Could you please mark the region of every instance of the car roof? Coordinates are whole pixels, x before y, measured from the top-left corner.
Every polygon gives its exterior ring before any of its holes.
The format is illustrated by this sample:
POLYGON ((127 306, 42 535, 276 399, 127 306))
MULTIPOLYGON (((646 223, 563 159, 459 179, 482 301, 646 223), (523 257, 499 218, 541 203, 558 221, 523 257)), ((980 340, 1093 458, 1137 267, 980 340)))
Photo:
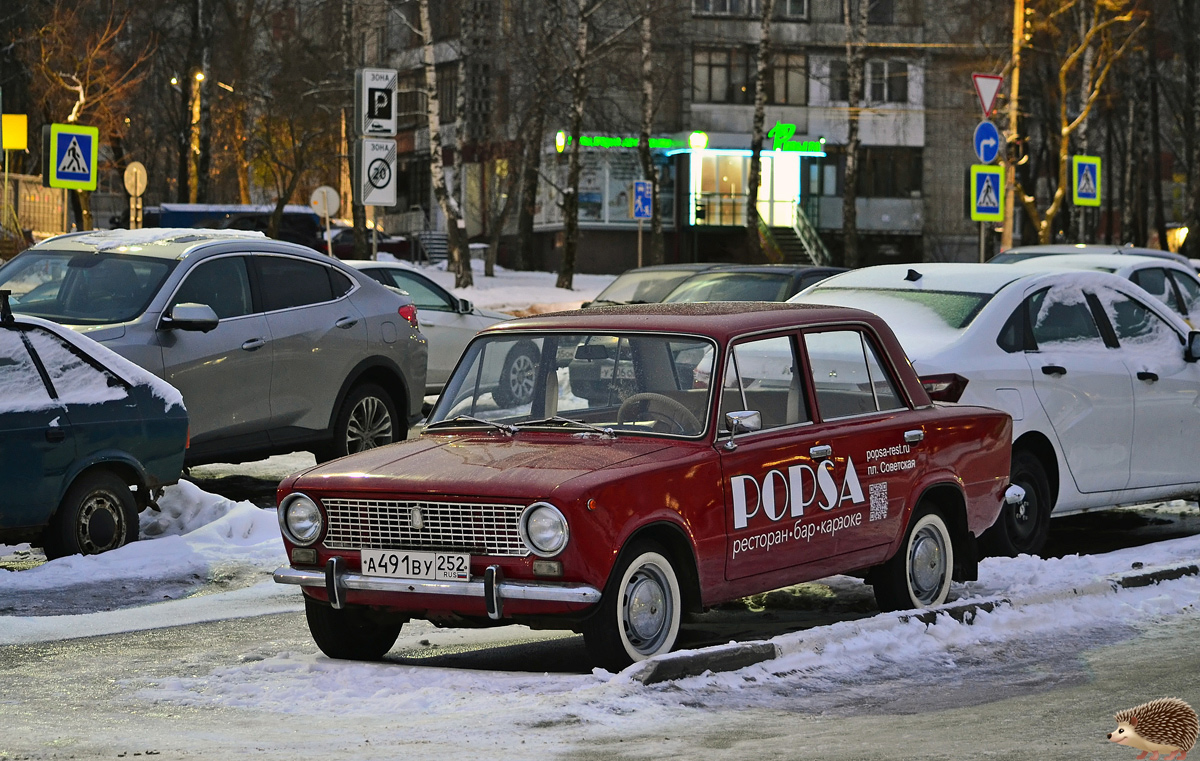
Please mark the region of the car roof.
POLYGON ((817 265, 785 264, 744 264, 742 265, 724 265, 711 268, 711 272, 706 271, 699 274, 709 274, 723 276, 740 273, 760 273, 775 274, 779 273, 794 274, 812 271, 823 271, 844 272, 847 268, 839 267, 829 267, 817 265))
POLYGON ((1013 248, 1002 251, 1001 255, 1011 254, 1029 257, 1038 256, 1071 254, 1072 255, 1111 254, 1151 257, 1176 261, 1186 266, 1190 265, 1187 258, 1180 254, 1157 249, 1109 244, 1040 244, 1013 248))
POLYGON ((1131 268, 1166 267, 1173 270, 1187 272, 1194 275, 1194 270, 1171 259, 1144 257, 1133 257, 1117 254, 1086 253, 1073 255, 1046 255, 1008 263, 1004 265, 1029 270, 1042 271, 1056 269, 1073 269, 1115 272, 1131 268))
MULTIPOLYGON (((179 259, 201 245, 224 242, 252 240, 258 242, 282 243, 269 238, 260 232, 221 229, 191 228, 144 228, 137 230, 114 229, 78 232, 52 237, 34 246, 28 250, 47 249, 73 251, 81 253, 127 253, 165 259, 179 259)), ((294 244, 284 244, 294 249, 311 250, 294 244)))
POLYGON ((533 331, 644 331, 704 335, 723 340, 737 335, 779 328, 835 322, 867 322, 877 325, 881 323, 878 317, 866 311, 846 307, 772 302, 728 302, 717 302, 646 304, 600 307, 524 317, 486 328, 483 332, 533 331))
POLYGON ((998 265, 971 263, 922 263, 918 264, 902 264, 878 265, 836 274, 814 285, 811 289, 852 288, 947 291, 957 291, 981 293, 995 293, 1012 282, 1034 275, 1010 264, 998 265))

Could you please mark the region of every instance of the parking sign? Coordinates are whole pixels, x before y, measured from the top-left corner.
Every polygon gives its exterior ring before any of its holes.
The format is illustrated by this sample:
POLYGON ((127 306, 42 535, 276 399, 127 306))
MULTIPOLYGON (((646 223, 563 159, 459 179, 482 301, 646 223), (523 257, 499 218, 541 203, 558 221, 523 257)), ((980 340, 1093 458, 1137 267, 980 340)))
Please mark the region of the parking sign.
POLYGON ((397 107, 395 93, 398 72, 394 69, 383 69, 365 68, 356 71, 355 82, 355 105, 356 121, 361 137, 394 137, 397 132, 397 107))

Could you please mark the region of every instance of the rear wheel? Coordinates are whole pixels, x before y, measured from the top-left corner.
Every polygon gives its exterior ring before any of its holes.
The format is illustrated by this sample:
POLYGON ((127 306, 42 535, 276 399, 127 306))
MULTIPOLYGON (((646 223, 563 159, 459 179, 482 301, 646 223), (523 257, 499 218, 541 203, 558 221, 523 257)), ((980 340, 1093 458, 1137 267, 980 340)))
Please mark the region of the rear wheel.
POLYGON ((531 344, 519 343, 511 349, 505 359, 495 394, 495 401, 502 408, 508 409, 529 403, 532 399, 535 382, 535 371, 539 360, 537 348, 531 344))
POLYGON ((319 460, 325 461, 384 445, 406 437, 407 429, 403 427, 395 406, 389 394, 375 383, 364 383, 353 388, 344 401, 333 428, 331 441, 324 447, 314 453, 319 460))
POLYGON ((665 551, 654 542, 636 542, 621 556, 626 559, 615 569, 596 612, 587 622, 584 629, 585 644, 597 665, 612 670, 619 670, 630 664, 671 650, 679 636, 682 602, 678 575, 665 551))
POLYGON ((883 612, 935 606, 946 601, 950 589, 954 564, 953 545, 949 529, 940 514, 930 506, 922 506, 915 511, 903 544, 894 556, 878 569, 873 589, 879 607, 883 612))
POLYGON ((139 532, 138 513, 133 495, 128 485, 113 473, 105 471, 96 471, 82 476, 72 484, 46 530, 43 543, 46 556, 51 559, 74 554, 96 554, 118 548, 136 540, 139 532))
POLYGON ((1052 511, 1049 480, 1041 460, 1029 450, 1020 449, 1014 451, 1012 456, 1010 482, 1024 489, 1025 495, 1020 503, 1004 505, 994 525, 982 535, 982 544, 987 554, 997 556, 1015 556, 1021 554, 1038 554, 1043 550, 1048 539, 1051 509, 1052 511))
POLYGON ((328 604, 305 596, 305 612, 309 628, 314 640, 322 652, 330 658, 350 660, 379 660, 393 647, 402 627, 403 621, 382 623, 371 618, 369 611, 353 608, 334 609, 328 604))

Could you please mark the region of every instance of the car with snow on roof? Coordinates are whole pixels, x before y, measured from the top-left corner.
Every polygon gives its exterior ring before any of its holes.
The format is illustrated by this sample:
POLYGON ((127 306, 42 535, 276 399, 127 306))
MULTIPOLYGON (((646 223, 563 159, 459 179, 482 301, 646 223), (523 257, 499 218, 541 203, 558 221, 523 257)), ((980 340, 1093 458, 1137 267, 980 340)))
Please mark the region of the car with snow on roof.
POLYGON ((516 623, 581 632, 597 664, 617 668, 673 649, 685 614, 744 596, 838 573, 863 573, 883 610, 933 606, 946 601, 952 579, 976 578, 975 538, 993 522, 1004 500, 1018 496, 1008 485, 1011 420, 1006 413, 978 407, 933 405, 883 320, 861 310, 747 302, 601 307, 519 319, 486 328, 467 348, 418 439, 382 447, 291 475, 278 487, 279 519, 290 564, 275 571, 276 582, 302 586, 310 633, 327 656, 374 660, 386 654, 410 618, 457 626, 516 623), (481 368, 520 341, 538 347, 531 402, 506 409, 488 390, 481 368), (743 376, 741 359, 767 347, 791 357, 785 384, 743 376), (610 394, 579 397, 569 387, 579 365, 607 362, 610 394), (696 383, 693 364, 676 359, 707 352, 717 358, 719 383, 696 383))

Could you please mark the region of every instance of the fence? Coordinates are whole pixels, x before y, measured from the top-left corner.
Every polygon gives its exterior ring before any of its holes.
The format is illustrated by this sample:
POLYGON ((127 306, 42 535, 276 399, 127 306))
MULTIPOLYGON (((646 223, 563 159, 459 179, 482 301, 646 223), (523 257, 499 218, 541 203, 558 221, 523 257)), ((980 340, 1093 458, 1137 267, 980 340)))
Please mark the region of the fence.
POLYGON ((68 228, 68 216, 67 193, 64 189, 42 187, 40 176, 9 174, 7 184, 3 183, 4 176, 0 174, 0 184, 3 184, 3 205, 0 211, 0 257, 7 258, 24 248, 30 239, 36 240, 65 232, 68 228))

